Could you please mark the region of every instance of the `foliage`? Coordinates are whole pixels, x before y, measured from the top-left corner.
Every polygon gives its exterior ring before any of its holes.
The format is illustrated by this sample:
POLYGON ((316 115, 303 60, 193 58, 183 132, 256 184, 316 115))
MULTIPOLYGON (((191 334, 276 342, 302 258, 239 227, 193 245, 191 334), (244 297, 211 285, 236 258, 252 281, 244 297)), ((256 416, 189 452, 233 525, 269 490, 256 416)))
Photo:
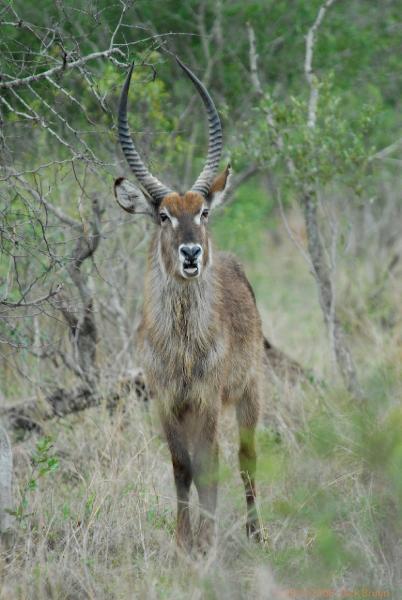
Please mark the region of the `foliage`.
POLYGON ((27 481, 23 486, 21 492, 21 498, 19 503, 15 510, 8 511, 16 520, 21 527, 27 528, 27 521, 34 513, 28 512, 29 508, 29 495, 38 490, 39 481, 43 478, 55 472, 59 466, 59 460, 53 449, 53 439, 48 435, 37 440, 35 450, 31 457, 31 471, 27 481))
POLYGON ((272 169, 285 168, 287 161, 291 160, 295 168, 293 178, 288 178, 288 182, 297 190, 307 186, 317 185, 323 187, 335 181, 347 183, 353 188, 361 188, 362 182, 368 162, 374 151, 369 143, 376 126, 374 105, 362 105, 358 114, 344 112, 344 98, 337 95, 332 77, 328 77, 319 87, 320 92, 317 124, 313 129, 307 125, 308 105, 304 95, 298 98, 293 96, 285 103, 274 101, 268 93, 253 113, 253 119, 247 123, 243 141, 244 153, 250 142, 249 131, 252 131, 252 150, 251 157, 272 169), (278 131, 283 141, 283 147, 278 149, 277 136, 278 131), (267 113, 272 115, 274 126, 270 125, 267 120, 267 113))
POLYGON ((221 212, 212 223, 212 231, 218 247, 224 248, 237 254, 240 258, 255 261, 258 257, 266 230, 273 227, 273 205, 267 199, 265 191, 254 184, 245 184, 238 193, 236 202, 224 207, 221 212))

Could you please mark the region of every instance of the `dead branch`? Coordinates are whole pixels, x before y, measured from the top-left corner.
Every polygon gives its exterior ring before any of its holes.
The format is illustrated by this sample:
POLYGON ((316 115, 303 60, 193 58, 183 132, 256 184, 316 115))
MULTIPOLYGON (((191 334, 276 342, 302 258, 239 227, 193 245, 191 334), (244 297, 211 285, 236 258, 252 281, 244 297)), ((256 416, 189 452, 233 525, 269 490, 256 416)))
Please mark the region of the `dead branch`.
POLYGON ((309 30, 306 36, 306 46, 304 68, 306 78, 310 88, 310 95, 308 107, 308 116, 307 123, 308 127, 314 128, 316 122, 317 106, 319 93, 318 80, 313 70, 313 56, 316 39, 316 34, 324 18, 327 11, 336 0, 326 0, 319 10, 315 21, 309 30))
MULTIPOLYGON (((87 62, 101 58, 106 58, 116 54, 124 57, 125 56, 121 49, 117 47, 113 47, 106 50, 92 53, 74 61, 70 62, 68 57, 56 66, 38 74, 28 76, 24 78, 19 78, 8 81, 0 81, 0 89, 9 89, 27 85, 52 76, 58 73, 69 69, 69 70, 80 67, 86 64, 87 62)), ((0 75, 0 79, 4 79, 4 75, 0 75)), ((129 65, 123 64, 126 68, 129 65)))
MULTIPOLYGON (((43 399, 35 399, 21 402, 11 407, 0 408, 0 417, 10 430, 20 430, 31 431, 40 429, 41 423, 56 418, 60 418, 98 406, 104 401, 105 397, 98 389, 87 385, 82 385, 72 390, 66 390, 60 387, 43 399)), ((314 380, 312 374, 284 352, 278 349, 265 338, 264 342, 265 362, 268 374, 273 373, 279 380, 294 384, 301 382, 314 380)), ((124 402, 127 396, 133 392, 140 401, 147 402, 151 400, 142 371, 138 370, 117 382, 111 392, 107 394, 105 402, 108 409, 112 411, 120 402, 124 402)))
POLYGON ((0 304, 8 307, 17 308, 22 307, 37 306, 47 301, 56 296, 61 292, 62 288, 62 284, 58 284, 54 290, 51 289, 48 293, 43 296, 30 301, 25 301, 23 297, 17 302, 9 302, 5 299, 0 300, 0 304))
MULTIPOLYGON (((105 397, 89 386, 84 385, 72 390, 66 390, 62 388, 57 389, 45 398, 40 400, 36 399, 29 400, 8 408, 0 407, 0 417, 6 425, 9 430, 18 430, 31 431, 40 430, 43 422, 56 418, 62 418, 100 405, 105 397)), ((134 374, 126 377, 116 384, 115 388, 108 394, 105 401, 108 410, 113 410, 120 401, 124 401, 128 394, 134 392, 139 400, 148 401, 148 396, 142 374, 140 371, 134 374)))
POLYGON ((256 42, 255 33, 253 28, 249 22, 246 24, 247 28, 249 41, 249 53, 250 71, 251 81, 253 85, 255 91, 259 96, 263 95, 263 91, 259 76, 258 67, 258 55, 256 46, 256 42))
POLYGON ((377 152, 369 159, 371 160, 380 159, 378 160, 384 159, 386 158, 396 150, 402 147, 402 138, 400 138, 388 146, 377 152))
MULTIPOLYGON (((255 33, 250 23, 248 23, 247 26, 249 34, 249 50, 250 70, 251 74, 257 70, 251 78, 257 96, 265 96, 268 100, 270 97, 269 91, 263 92, 258 73, 257 53, 255 33)), ((263 106, 262 110, 266 117, 268 125, 274 131, 274 144, 279 152, 283 152, 285 146, 284 141, 275 121, 274 116, 270 107, 263 106)), ((287 168, 293 179, 296 169, 291 157, 286 157, 285 159, 287 168)))
POLYGON ((83 223, 70 263, 67 270, 80 295, 82 306, 77 312, 76 308, 72 309, 71 304, 64 299, 60 304, 59 308, 69 326, 72 343, 75 369, 86 383, 95 384, 97 377, 96 354, 98 339, 98 330, 95 317, 93 294, 89 287, 87 274, 81 270, 84 261, 93 256, 99 246, 100 236, 100 221, 102 210, 96 197, 92 202, 92 219, 89 225, 83 223))

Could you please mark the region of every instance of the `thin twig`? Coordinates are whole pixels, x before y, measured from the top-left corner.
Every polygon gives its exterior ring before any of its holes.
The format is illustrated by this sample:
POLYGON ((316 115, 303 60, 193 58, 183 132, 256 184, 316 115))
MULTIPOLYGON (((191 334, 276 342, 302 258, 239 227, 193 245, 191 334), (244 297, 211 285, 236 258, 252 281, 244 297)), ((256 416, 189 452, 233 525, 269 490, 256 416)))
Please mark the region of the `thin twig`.
POLYGON ((103 51, 95 52, 69 63, 67 59, 59 64, 59 65, 41 73, 23 78, 14 79, 10 81, 0 81, 0 89, 8 89, 26 85, 41 80, 41 79, 51 77, 56 74, 67 69, 73 69, 81 66, 92 60, 102 58, 106 58, 114 54, 119 54, 124 56, 124 54, 120 48, 114 47, 103 51))
POLYGON ((5 300, 0 300, 0 304, 10 307, 15 308, 33 306, 37 306, 59 294, 62 289, 62 284, 58 284, 54 290, 51 289, 47 294, 34 300, 30 301, 24 301, 24 298, 22 298, 17 302, 9 302, 5 300))

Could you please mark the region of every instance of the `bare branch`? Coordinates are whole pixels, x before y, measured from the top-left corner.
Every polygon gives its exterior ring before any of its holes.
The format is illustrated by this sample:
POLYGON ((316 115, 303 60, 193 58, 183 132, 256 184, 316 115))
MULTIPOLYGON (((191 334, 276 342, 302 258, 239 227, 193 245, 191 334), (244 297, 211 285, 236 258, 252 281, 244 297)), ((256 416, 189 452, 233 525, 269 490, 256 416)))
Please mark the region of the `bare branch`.
POLYGON ((107 58, 114 54, 118 54, 124 57, 124 54, 120 48, 115 47, 102 51, 92 53, 77 60, 68 63, 68 58, 64 61, 59 63, 59 65, 41 73, 23 78, 15 79, 8 81, 0 81, 0 89, 8 89, 26 85, 41 80, 41 79, 51 77, 56 74, 67 69, 71 69, 83 66, 83 65, 92 60, 103 58, 107 58))
MULTIPOLYGON (((378 159, 382 159, 386 158, 396 150, 401 147, 402 147, 402 138, 401 138, 394 142, 390 145, 374 154, 371 158, 371 160, 378 159)), ((395 159, 393 160, 397 160, 399 159, 395 159)))
POLYGON ((26 119, 35 121, 36 117, 33 116, 23 112, 15 110, 0 94, 0 100, 7 108, 9 110, 18 116, 20 116, 26 119))
POLYGON ((58 284, 54 290, 51 289, 47 294, 34 300, 30 301, 25 301, 23 297, 17 302, 9 302, 5 300, 0 300, 0 304, 10 307, 14 308, 23 307, 33 306, 37 306, 46 301, 54 297, 59 294, 62 289, 62 284, 58 284))
POLYGON ((51 113, 58 119, 62 122, 66 129, 73 133, 75 137, 82 146, 94 162, 97 162, 97 159, 93 153, 91 149, 86 143, 79 135, 78 131, 74 129, 62 115, 57 111, 40 95, 34 89, 30 84, 28 88, 31 92, 51 113))
POLYGON ((318 84, 318 80, 313 70, 313 56, 316 39, 316 33, 322 22, 328 9, 336 0, 326 0, 319 10, 315 21, 309 30, 306 36, 306 47, 304 69, 306 78, 310 88, 310 95, 308 109, 308 119, 307 123, 308 127, 314 128, 316 123, 317 106, 319 93, 318 84))
MULTIPOLYGON (((19 113, 29 119, 33 120, 40 124, 43 127, 64 146, 70 150, 73 155, 74 151, 70 144, 62 138, 61 138, 59 134, 53 130, 43 117, 42 117, 32 108, 25 101, 13 88, 12 93, 23 106, 32 113, 33 113, 33 117, 30 117, 24 113, 19 113)), ((9 108, 12 112, 19 114, 10 105, 9 108)))
POLYGON ((41 204, 51 212, 62 222, 72 227, 76 228, 81 228, 81 223, 78 221, 67 215, 57 207, 48 201, 34 188, 18 173, 11 169, 8 169, 9 173, 9 177, 12 177, 16 179, 24 189, 28 191, 37 203, 41 204))
POLYGON ((255 33, 253 28, 249 22, 245 25, 247 26, 249 43, 249 53, 250 71, 251 81, 257 95, 263 95, 263 91, 260 80, 258 70, 258 58, 259 58, 256 47, 256 42, 255 33))
MULTIPOLYGON (((269 92, 263 92, 258 72, 258 57, 256 45, 256 40, 254 31, 250 23, 247 23, 249 42, 250 75, 257 95, 269 99, 270 95, 269 92)), ((268 125, 274 133, 274 144, 281 153, 284 148, 284 141, 275 121, 274 116, 270 107, 263 106, 262 110, 266 117, 268 125)), ((291 176, 294 176, 295 172, 295 166, 291 157, 285 157, 286 165, 291 176)))

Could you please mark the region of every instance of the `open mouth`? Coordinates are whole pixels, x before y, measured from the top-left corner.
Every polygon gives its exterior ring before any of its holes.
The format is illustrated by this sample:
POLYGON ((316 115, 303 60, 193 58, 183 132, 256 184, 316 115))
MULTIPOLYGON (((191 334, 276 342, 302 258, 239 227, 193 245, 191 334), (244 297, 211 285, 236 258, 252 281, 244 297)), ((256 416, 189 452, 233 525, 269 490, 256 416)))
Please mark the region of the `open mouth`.
POLYGON ((183 273, 188 277, 194 277, 198 275, 199 273, 199 269, 197 264, 193 263, 185 262, 183 265, 183 273))

